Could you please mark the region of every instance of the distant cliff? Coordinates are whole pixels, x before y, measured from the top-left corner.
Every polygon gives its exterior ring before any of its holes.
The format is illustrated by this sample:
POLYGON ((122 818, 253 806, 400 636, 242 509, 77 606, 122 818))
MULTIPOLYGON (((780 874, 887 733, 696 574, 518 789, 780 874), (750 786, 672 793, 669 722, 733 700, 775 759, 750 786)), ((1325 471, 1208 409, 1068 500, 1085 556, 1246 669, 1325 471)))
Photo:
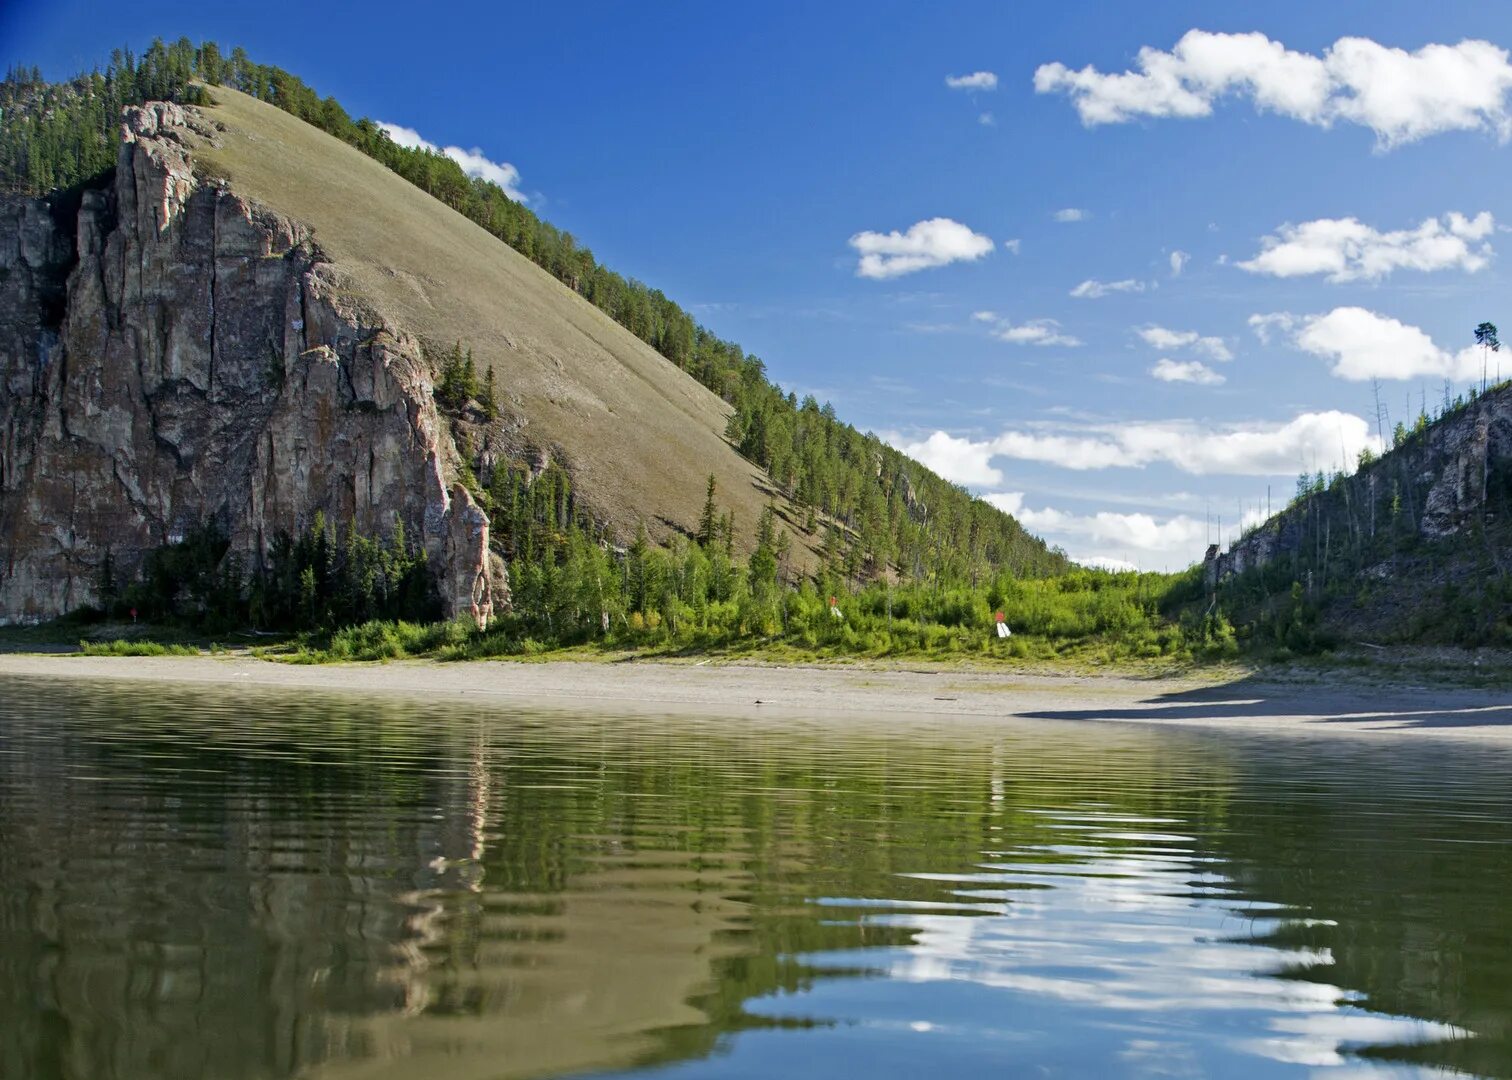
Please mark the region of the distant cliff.
POLYGON ((156 103, 126 112, 118 161, 110 185, 75 199, 0 198, 0 623, 49 618, 97 601, 106 559, 121 577, 133 574, 149 552, 209 521, 223 531, 248 568, 262 564, 276 535, 308 529, 317 511, 372 536, 389 536, 398 522, 425 547, 448 612, 483 617, 508 598, 502 567, 488 549, 489 520, 455 478, 457 452, 432 400, 431 377, 417 339, 366 311, 302 225, 195 176, 188 149, 191 134, 214 143, 215 128, 194 109, 156 103))
POLYGON ((1210 551, 1206 566, 1208 584, 1229 607, 1248 617, 1293 585, 1320 610, 1323 627, 1335 638, 1393 641, 1441 641, 1512 644, 1512 450, 1512 384, 1504 384, 1411 433, 1386 455, 1299 497, 1292 505, 1234 543, 1227 552, 1210 551))

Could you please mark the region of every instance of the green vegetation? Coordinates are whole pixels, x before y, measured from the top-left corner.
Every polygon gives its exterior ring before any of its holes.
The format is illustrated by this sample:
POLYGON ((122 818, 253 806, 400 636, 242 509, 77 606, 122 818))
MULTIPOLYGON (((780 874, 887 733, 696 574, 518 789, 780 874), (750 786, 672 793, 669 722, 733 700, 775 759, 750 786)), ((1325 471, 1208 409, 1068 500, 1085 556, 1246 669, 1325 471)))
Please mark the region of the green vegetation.
POLYGON ((191 84, 200 55, 213 54, 213 43, 196 52, 183 40, 171 47, 158 41, 139 59, 128 50, 116 50, 108 66, 61 84, 47 84, 37 69, 11 68, 0 88, 0 192, 42 194, 87 182, 116 164, 120 115, 123 106, 151 100, 199 101, 201 93, 191 84))
POLYGON ((88 656, 138 657, 167 656, 199 656, 201 651, 193 646, 145 640, 114 639, 102 642, 79 640, 79 653, 88 656))
POLYGON ((386 544, 347 529, 344 538, 322 514, 317 514, 311 528, 296 540, 281 534, 274 540, 267 565, 248 574, 229 550, 229 540, 213 527, 204 527, 149 554, 138 578, 122 587, 115 579, 112 561, 107 552, 100 580, 101 617, 129 617, 153 624, 204 633, 245 628, 288 632, 326 630, 379 619, 436 621, 442 612, 424 551, 410 548, 400 521, 386 544))

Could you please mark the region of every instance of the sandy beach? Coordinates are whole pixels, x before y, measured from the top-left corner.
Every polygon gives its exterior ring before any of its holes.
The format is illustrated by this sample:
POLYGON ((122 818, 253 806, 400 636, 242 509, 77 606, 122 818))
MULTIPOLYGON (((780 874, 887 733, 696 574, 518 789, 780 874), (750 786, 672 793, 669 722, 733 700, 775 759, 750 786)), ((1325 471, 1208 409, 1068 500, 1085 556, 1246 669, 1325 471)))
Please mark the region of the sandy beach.
POLYGON ((368 664, 290 665, 241 656, 121 658, 17 653, 0 655, 0 677, 125 680, 425 697, 430 702, 450 696, 575 710, 736 715, 782 713, 837 718, 899 714, 1205 726, 1238 731, 1379 736, 1395 734, 1488 740, 1512 745, 1512 699, 1506 691, 1370 685, 1369 681, 1333 678, 1291 682, 1268 681, 1251 676, 1221 683, 1197 677, 1139 678, 1115 675, 998 673, 925 663, 889 668, 854 666, 786 666, 718 662, 536 662, 484 661, 455 664, 415 661, 368 664))

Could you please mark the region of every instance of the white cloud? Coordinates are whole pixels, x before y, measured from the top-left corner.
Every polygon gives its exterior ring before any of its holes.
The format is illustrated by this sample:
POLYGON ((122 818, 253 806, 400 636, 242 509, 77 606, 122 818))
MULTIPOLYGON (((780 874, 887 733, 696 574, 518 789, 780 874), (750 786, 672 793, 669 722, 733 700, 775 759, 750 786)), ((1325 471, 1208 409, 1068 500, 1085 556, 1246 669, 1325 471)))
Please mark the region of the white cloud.
POLYGON ((1079 347, 1083 343, 1073 336, 1062 332, 1060 323, 1056 320, 1047 318, 1030 320, 1019 325, 990 311, 979 311, 972 314, 972 320, 989 325, 991 335, 1008 343, 1043 346, 1079 347))
POLYGON ((1260 254, 1237 265, 1244 270, 1283 278, 1324 273, 1331 283, 1379 279, 1400 268, 1427 272, 1457 268, 1473 273, 1485 267, 1493 251, 1487 239, 1496 228, 1492 213, 1483 211, 1472 219, 1453 211, 1441 219, 1427 218, 1415 229, 1380 232, 1354 218, 1320 219, 1296 225, 1283 225, 1276 235, 1262 238, 1260 254))
POLYGON ((1176 361, 1162 357, 1150 370, 1151 375, 1158 380, 1168 382, 1183 382, 1201 385, 1220 385, 1226 382, 1226 378, 1199 361, 1176 361))
POLYGON ((1440 347, 1420 328, 1359 307, 1338 307, 1325 314, 1298 317, 1287 313, 1251 316, 1249 322, 1261 339, 1268 341, 1272 332, 1286 333, 1297 348, 1332 361, 1331 374, 1347 380, 1437 378, 1465 381, 1481 378, 1483 356, 1474 344, 1452 353, 1440 347))
POLYGON ((1080 208, 1064 208, 1053 212, 1052 219, 1061 223, 1072 223, 1084 221, 1090 218, 1090 212, 1080 208))
POLYGON ((1143 281, 1127 279, 1111 282, 1103 282, 1088 278, 1071 290, 1069 294, 1072 298, 1097 299, 1115 293, 1144 292, 1147 286, 1143 281))
MULTIPOLYGON (((1085 552, 1072 558, 1078 563, 1110 570, 1135 570, 1139 564, 1181 566, 1199 559, 1208 541, 1219 539, 1218 521, 1211 524, 1184 513, 1162 518, 1143 512, 1125 513, 1106 511, 1083 514, 1069 512, 1050 507, 1035 508, 1026 505, 1022 491, 983 494, 983 500, 1018 519, 1028 529, 1066 550, 1085 552), (1135 554, 1140 562, 1127 558, 1135 554)), ((1241 527, 1261 521, 1264 515, 1246 509, 1241 527)))
POLYGON ((978 123, 983 126, 991 127, 996 125, 995 115, 989 111, 978 114, 978 123))
POLYGON ((1183 514, 1160 520, 1147 513, 1123 513, 1104 511, 1083 515, 1047 507, 1038 509, 1026 506, 1021 491, 984 494, 983 500, 1016 518, 1028 529, 1039 534, 1050 534, 1058 539, 1075 539, 1101 545, 1120 546, 1148 551, 1162 551, 1203 541, 1208 531, 1208 524, 1183 514))
POLYGON ((1133 70, 1105 74, 1090 66, 1075 71, 1058 62, 1038 67, 1033 80, 1037 93, 1067 93, 1086 126, 1127 122, 1139 117, 1206 117, 1225 94, 1250 98, 1256 108, 1326 128, 1337 120, 1366 126, 1376 134, 1378 147, 1387 148, 1445 131, 1485 129, 1504 141, 1512 132, 1506 97, 1512 86, 1512 68, 1507 51, 1483 40, 1465 40, 1456 45, 1430 44, 1412 53, 1358 37, 1340 38, 1320 56, 1291 50, 1258 32, 1230 34, 1191 30, 1168 52, 1146 46, 1140 50, 1133 70))
POLYGON ((512 199, 518 202, 526 202, 527 198, 519 189, 521 177, 517 168, 510 163, 491 161, 480 148, 465 149, 455 146, 439 147, 422 136, 414 129, 379 121, 377 126, 395 143, 404 147, 421 149, 446 156, 456 162, 467 175, 495 183, 512 199))
POLYGON ((1227 362, 1233 359, 1233 354, 1223 339, 1215 336, 1204 336, 1195 331, 1179 331, 1155 325, 1135 329, 1136 332, 1146 344, 1160 351, 1170 351, 1189 348, 1219 362, 1227 362))
POLYGON ((974 91, 994 91, 998 85, 998 78, 995 73, 987 71, 978 71, 967 75, 955 76, 947 76, 945 80, 946 86, 952 89, 974 91))
POLYGON ((989 464, 988 458, 981 453, 979 446, 968 439, 956 438, 943 431, 936 431, 923 441, 913 442, 893 442, 897 449, 931 469, 947 481, 978 487, 999 485, 1004 481, 1000 471, 989 464))
POLYGON ((1169 261, 1172 278, 1180 276, 1186 264, 1190 258, 1189 254, 1180 250, 1175 250, 1170 253, 1169 261))
MULTIPOLYGON (((1058 429, 1010 430, 990 439, 972 440, 937 432, 922 441, 889 440, 903 452, 913 454, 911 447, 927 447, 926 452, 948 462, 956 477, 985 477, 997 471, 992 461, 1001 457, 1050 464, 1077 471, 1143 467, 1161 463, 1193 475, 1285 476, 1315 465, 1352 468, 1362 447, 1380 448, 1369 424, 1361 417, 1337 411, 1302 413, 1286 423, 1256 422, 1212 426, 1184 420, 1082 425, 1058 429)), ((983 478, 966 482, 990 485, 983 478)))
POLYGON ((1011 254, 1018 255, 1021 249, 1021 241, 1018 237, 1002 241, 1003 248, 1011 254))
POLYGON ((1106 556, 1097 556, 1072 556, 1072 561, 1080 565, 1093 569, 1098 569, 1114 573, 1136 571, 1140 568, 1137 564, 1124 559, 1106 556))
POLYGON ((902 233, 895 230, 888 233, 864 231, 851 236, 849 243, 861 256, 857 268, 857 276, 875 279, 886 279, 959 261, 974 261, 991 252, 995 246, 990 239, 953 220, 943 217, 920 221, 902 233))

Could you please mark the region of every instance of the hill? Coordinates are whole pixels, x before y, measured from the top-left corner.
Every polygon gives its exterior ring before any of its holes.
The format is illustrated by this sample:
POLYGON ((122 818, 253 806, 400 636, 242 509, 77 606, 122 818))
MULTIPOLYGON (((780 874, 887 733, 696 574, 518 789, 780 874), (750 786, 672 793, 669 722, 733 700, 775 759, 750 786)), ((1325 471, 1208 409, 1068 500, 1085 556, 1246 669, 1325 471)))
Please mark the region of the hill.
POLYGON ((228 183, 232 190, 307 225, 324 254, 380 318, 415 334, 435 352, 457 339, 469 345, 481 372, 494 369, 502 414, 500 424, 482 426, 479 453, 493 451, 511 460, 560 463, 572 475, 575 488, 616 534, 629 539, 643 520, 656 541, 695 530, 708 476, 714 474, 722 501, 749 531, 769 500, 775 500, 790 521, 798 515, 755 465, 740 457, 723 437, 732 409, 617 323, 483 229, 365 155, 283 111, 226 87, 216 87, 204 112, 217 130, 192 142, 199 169, 228 183))
POLYGON ((539 579, 538 594, 579 547, 684 538, 775 558, 779 579, 834 572, 854 583, 901 578, 978 581, 1003 571, 1032 575, 1065 569, 1066 561, 1007 517, 807 400, 801 403, 769 382, 759 361, 700 328, 663 295, 615 274, 490 184, 468 180, 448 158, 398 147, 290 75, 182 41, 62 85, 13 71, 0 93, 0 187, 13 192, 0 207, 7 441, 0 485, 0 617, 28 620, 118 599, 122 586, 171 565, 205 579, 199 593, 241 590, 245 574, 289 620, 391 612, 415 553, 439 576, 442 606, 456 612, 505 604, 510 586, 539 579), (129 109, 123 134, 108 112, 147 95, 197 104, 129 109), (153 553, 184 544, 204 528, 202 550, 153 569, 153 553), (314 573, 317 602, 300 599, 304 571, 314 573))

